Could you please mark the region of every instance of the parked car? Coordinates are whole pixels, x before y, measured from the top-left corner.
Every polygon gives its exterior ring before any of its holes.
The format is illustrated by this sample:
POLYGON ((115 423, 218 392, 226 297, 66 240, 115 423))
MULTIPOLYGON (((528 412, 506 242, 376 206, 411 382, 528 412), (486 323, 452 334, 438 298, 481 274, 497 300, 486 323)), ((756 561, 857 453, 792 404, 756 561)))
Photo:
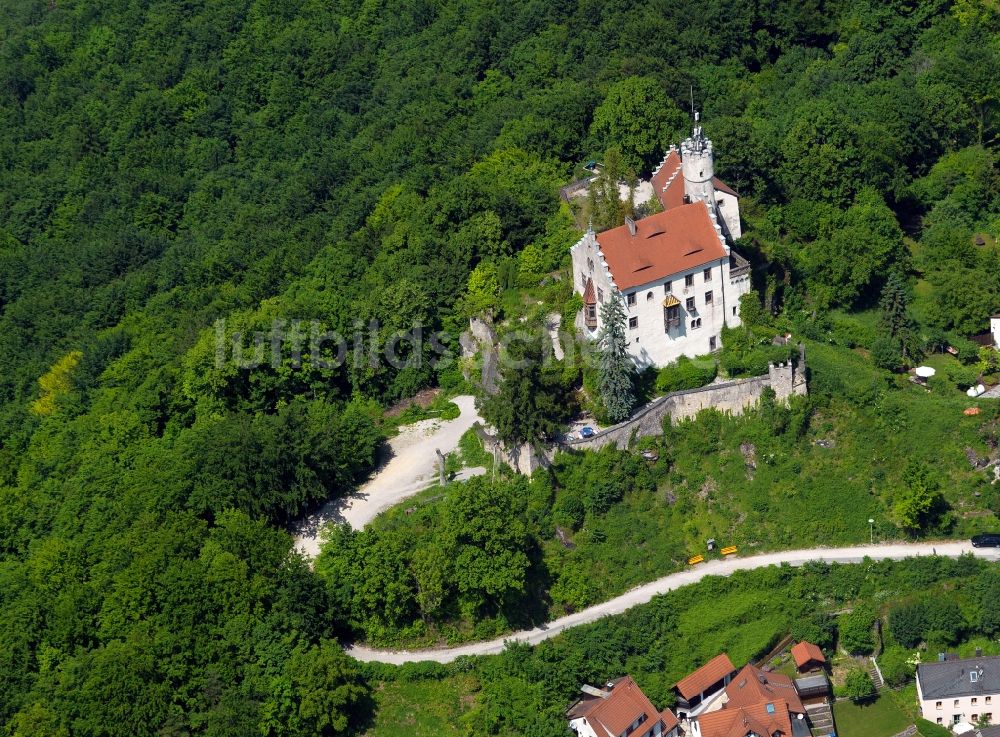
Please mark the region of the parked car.
POLYGON ((581 438, 589 438, 595 435, 595 431, 592 427, 588 426, 584 426, 580 431, 581 438))
POLYGON ((1000 533, 985 533, 976 535, 971 538, 971 542, 974 547, 1000 547, 1000 533))

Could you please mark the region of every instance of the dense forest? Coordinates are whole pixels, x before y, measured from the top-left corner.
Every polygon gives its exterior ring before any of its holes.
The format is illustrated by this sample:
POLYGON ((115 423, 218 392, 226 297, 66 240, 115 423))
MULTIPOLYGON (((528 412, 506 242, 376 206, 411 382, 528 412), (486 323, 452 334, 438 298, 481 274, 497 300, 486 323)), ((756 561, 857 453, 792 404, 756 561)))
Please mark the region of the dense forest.
MULTIPOLYGON (((742 247, 757 265, 765 313, 790 319, 812 340, 861 346, 887 371, 950 343, 967 367, 979 360, 972 337, 1000 305, 1000 191, 996 147, 1000 129, 1000 13, 992 2, 771 1, 438 3, 420 0, 373 3, 265 0, 0 0, 0 729, 11 735, 333 735, 363 728, 373 709, 373 676, 346 657, 337 641, 365 629, 350 568, 318 576, 292 550, 286 524, 318 501, 345 493, 371 470, 388 429, 382 410, 426 386, 458 387, 464 382, 456 362, 333 363, 322 353, 262 362, 215 361, 220 343, 253 354, 251 334, 291 323, 350 336, 363 329, 384 342, 416 325, 456 335, 472 313, 511 311, 508 293, 558 271, 580 231, 557 193, 585 161, 614 148, 635 174, 645 174, 686 129, 692 95, 719 152, 718 172, 742 194, 750 229, 742 247), (895 289, 910 306, 875 328, 836 320, 827 312, 884 306, 895 289)), ((501 610, 514 580, 454 582, 447 603, 458 611, 501 610)), ((443 536, 476 557, 474 529, 508 500, 472 496, 443 536)), ((489 733, 550 734, 552 720, 534 730, 522 710, 488 707, 476 728, 489 733)), ((507 687, 550 650, 518 664, 513 657, 488 668, 485 704, 502 703, 507 687)), ((510 532, 510 567, 525 572, 540 555, 529 547, 530 520, 510 532)), ((822 393, 859 406, 875 399, 830 371, 822 393)), ((586 466, 564 469, 562 486, 601 470, 586 466)), ((569 523, 580 506, 552 496, 569 523)), ((563 697, 579 673, 566 670, 555 696, 563 697)), ((419 605, 409 601, 400 621, 418 618, 419 605)))

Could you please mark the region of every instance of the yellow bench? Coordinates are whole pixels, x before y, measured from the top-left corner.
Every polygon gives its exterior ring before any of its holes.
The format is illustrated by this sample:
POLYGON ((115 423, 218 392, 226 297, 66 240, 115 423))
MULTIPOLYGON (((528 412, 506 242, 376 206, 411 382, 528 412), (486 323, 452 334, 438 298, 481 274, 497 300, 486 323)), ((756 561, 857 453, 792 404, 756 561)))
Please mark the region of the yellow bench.
POLYGON ((721 549, 720 553, 723 555, 729 555, 737 552, 737 546, 729 546, 721 549))
POLYGON ((688 559, 688 565, 694 565, 702 562, 705 560, 703 555, 698 555, 692 557, 688 559))

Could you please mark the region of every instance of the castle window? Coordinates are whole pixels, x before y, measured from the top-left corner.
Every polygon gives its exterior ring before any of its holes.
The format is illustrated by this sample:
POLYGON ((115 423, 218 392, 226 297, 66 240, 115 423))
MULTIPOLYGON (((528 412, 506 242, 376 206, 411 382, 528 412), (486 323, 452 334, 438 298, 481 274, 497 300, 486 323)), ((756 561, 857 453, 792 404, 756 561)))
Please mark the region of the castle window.
POLYGON ((717 336, 711 336, 709 342, 709 347, 710 351, 715 351, 717 348, 717 336))
POLYGON ((737 307, 735 304, 732 308, 732 312, 733 316, 736 316, 737 314, 737 307))
POLYGON ((703 278, 706 283, 712 280, 712 268, 706 268, 703 272, 703 278))
POLYGON ((710 290, 705 292, 705 301, 706 305, 712 304, 713 300, 713 292, 710 290))
POLYGON ((627 294, 627 304, 630 306, 636 306, 636 296, 634 292, 627 294))
POLYGON ((690 297, 686 299, 686 308, 688 312, 694 312, 696 308, 695 305, 695 297, 690 297))
POLYGON ((700 328, 702 323, 702 319, 700 318, 696 318, 691 321, 691 329, 696 329, 700 328))
POLYGON ((692 287, 694 283, 694 278, 693 274, 689 274, 685 276, 685 287, 692 287))
POLYGON ((594 263, 592 259, 588 258, 587 261, 588 269, 592 272, 594 269, 594 263))
POLYGON ((671 281, 667 280, 664 284, 664 294, 669 294, 671 291, 671 281))
POLYGON ((630 317, 629 320, 629 328, 632 329, 637 329, 638 325, 638 318, 636 317, 630 317))
POLYGON ((603 303, 604 301, 603 295, 603 291, 599 288, 597 290, 597 299, 598 303, 603 303))
POLYGON ((665 331, 668 331, 679 328, 681 323, 680 312, 680 308, 678 304, 667 307, 664 307, 664 325, 665 331))
POLYGON ((653 296, 653 292, 651 290, 647 292, 647 296, 646 297, 647 301, 648 301, 652 300, 653 296))

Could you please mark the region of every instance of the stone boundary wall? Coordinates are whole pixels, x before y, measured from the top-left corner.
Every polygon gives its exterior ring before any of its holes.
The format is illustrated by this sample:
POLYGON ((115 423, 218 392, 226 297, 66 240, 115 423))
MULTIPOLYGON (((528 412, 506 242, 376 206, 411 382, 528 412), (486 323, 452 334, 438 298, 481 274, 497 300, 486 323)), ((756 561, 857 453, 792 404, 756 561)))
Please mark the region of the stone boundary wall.
POLYGON ((612 443, 624 450, 634 438, 662 434, 663 420, 668 417, 673 421, 694 417, 703 409, 711 407, 720 411, 738 415, 758 402, 765 387, 771 387, 779 401, 784 401, 793 395, 805 395, 807 391, 804 370, 799 370, 791 362, 770 366, 768 374, 755 377, 708 385, 704 387, 670 393, 651 402, 641 409, 630 419, 601 431, 590 438, 562 441, 561 448, 565 450, 596 450, 612 443))

